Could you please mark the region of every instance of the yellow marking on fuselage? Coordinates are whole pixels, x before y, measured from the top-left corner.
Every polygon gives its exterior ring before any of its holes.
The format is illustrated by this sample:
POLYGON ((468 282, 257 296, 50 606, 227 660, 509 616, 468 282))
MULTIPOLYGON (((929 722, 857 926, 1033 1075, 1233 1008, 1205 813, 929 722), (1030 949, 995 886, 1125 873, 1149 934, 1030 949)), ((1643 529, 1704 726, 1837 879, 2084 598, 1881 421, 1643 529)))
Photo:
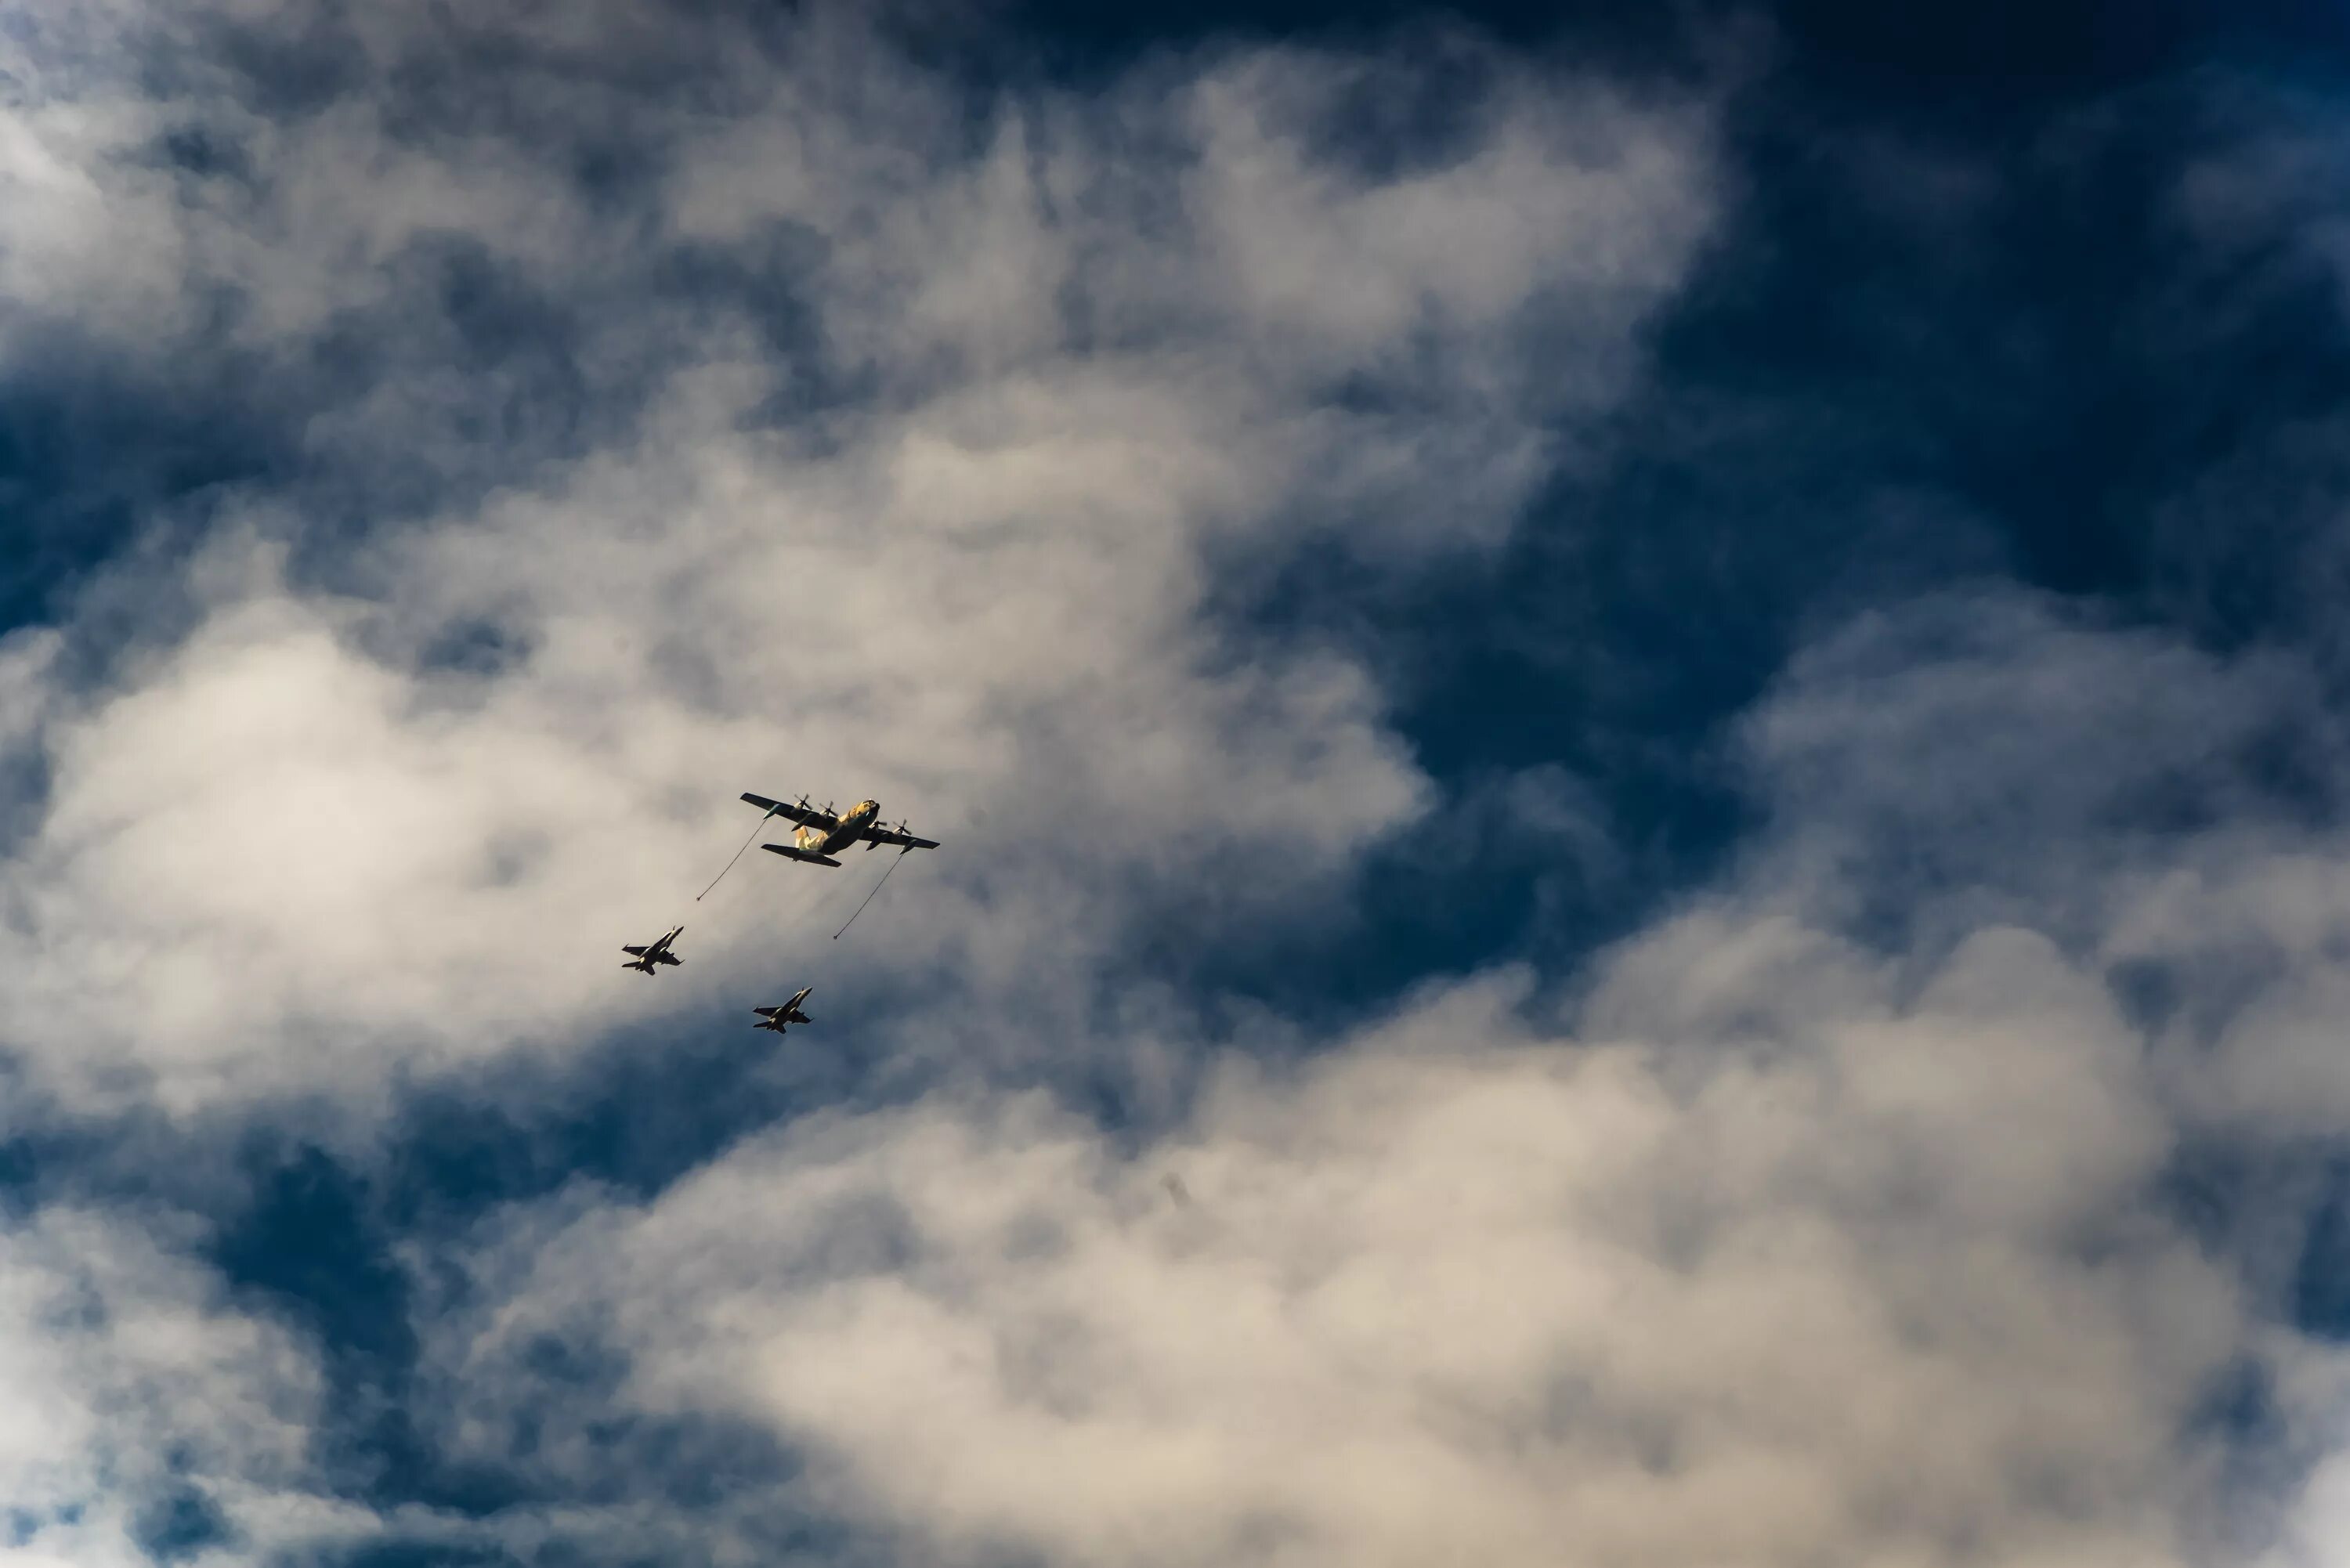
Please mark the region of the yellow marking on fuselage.
POLYGON ((819 853, 829 853, 854 842, 879 815, 878 801, 869 799, 858 803, 829 830, 811 825, 800 827, 795 836, 802 848, 819 853))

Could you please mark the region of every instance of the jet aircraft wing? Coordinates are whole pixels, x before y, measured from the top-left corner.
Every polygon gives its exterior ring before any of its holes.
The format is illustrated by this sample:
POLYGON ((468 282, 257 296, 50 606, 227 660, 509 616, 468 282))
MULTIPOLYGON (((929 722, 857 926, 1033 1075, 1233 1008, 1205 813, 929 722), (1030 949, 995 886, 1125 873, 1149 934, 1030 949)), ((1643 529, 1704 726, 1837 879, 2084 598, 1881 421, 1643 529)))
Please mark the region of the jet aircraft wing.
POLYGON ((800 825, 816 826, 828 831, 838 825, 838 818, 830 813, 814 807, 775 801, 754 793, 744 792, 740 798, 744 802, 757 806, 773 815, 779 815, 800 825))

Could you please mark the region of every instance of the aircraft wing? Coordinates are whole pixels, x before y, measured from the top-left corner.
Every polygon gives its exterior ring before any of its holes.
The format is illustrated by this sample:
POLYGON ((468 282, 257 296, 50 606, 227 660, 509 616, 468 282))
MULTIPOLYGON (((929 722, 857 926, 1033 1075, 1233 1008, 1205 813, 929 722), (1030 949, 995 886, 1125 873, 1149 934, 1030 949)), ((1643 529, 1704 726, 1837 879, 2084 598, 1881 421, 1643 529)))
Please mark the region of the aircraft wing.
POLYGON ((631 955, 641 958, 646 952, 646 947, 636 945, 629 945, 623 947, 621 950, 631 955))
POLYGON ((842 864, 839 860, 811 851, 803 850, 794 846, 773 844, 768 844, 762 846, 764 850, 801 862, 837 867, 842 864))
POLYGON ((828 830, 838 826, 838 817, 820 809, 775 801, 754 793, 744 792, 740 798, 744 802, 803 826, 811 826, 828 830))
POLYGON ((907 849, 939 847, 938 842, 877 826, 866 829, 862 836, 877 843, 893 846, 907 849))

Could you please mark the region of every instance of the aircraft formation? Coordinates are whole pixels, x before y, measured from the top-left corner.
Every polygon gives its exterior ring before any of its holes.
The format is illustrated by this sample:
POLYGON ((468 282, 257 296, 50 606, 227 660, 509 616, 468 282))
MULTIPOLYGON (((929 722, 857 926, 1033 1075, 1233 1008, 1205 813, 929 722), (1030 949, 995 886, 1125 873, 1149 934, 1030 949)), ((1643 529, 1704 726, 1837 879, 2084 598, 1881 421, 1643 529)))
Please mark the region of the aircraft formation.
MULTIPOLYGON (((910 835, 903 819, 894 829, 882 823, 878 801, 865 798, 842 814, 830 805, 813 807, 805 794, 796 804, 786 804, 747 791, 739 798, 764 810, 760 826, 779 815, 796 825, 789 844, 765 843, 764 850, 802 863, 838 868, 843 863, 835 856, 862 842, 868 851, 885 845, 899 848, 900 857, 916 848, 939 848, 938 842, 910 835)), ((649 944, 623 946, 629 959, 622 967, 651 977, 663 966, 681 966, 684 961, 673 950, 685 928, 679 924, 649 944)), ((753 1026, 785 1035, 788 1025, 813 1023, 800 1006, 812 992, 813 987, 803 987, 783 1004, 753 1009, 761 1021, 753 1026)), ((879 885, 866 896, 868 904, 879 885)))

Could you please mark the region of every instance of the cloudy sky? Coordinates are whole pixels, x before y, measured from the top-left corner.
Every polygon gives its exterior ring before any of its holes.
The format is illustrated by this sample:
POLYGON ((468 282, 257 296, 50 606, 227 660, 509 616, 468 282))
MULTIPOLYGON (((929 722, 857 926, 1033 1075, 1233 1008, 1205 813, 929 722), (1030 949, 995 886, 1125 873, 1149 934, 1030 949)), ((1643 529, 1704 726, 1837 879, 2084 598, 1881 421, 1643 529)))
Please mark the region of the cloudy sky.
POLYGON ((810 1568, 2313 1568, 2350 1566, 2350 25, 2320 5, 1468 6, 679 0, 0 0, 0 1558, 13 1566, 796 1563, 810 1568), (753 854, 698 898, 754 826, 740 792, 881 804, 945 846, 899 862, 866 853, 832 872, 753 854), (624 975, 617 949, 682 922, 683 969, 624 975), (812 1027, 756 1034, 749 1010, 809 984, 812 1027))

